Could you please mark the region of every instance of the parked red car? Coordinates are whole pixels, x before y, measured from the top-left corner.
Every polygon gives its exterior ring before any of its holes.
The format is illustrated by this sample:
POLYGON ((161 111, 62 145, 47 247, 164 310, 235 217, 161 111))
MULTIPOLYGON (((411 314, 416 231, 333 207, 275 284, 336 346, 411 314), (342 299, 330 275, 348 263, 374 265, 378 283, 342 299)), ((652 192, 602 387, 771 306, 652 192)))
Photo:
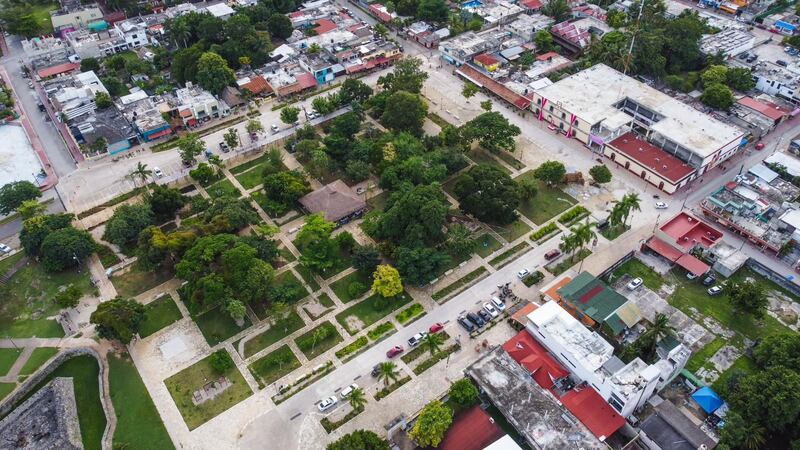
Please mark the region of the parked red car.
POLYGON ((404 352, 404 348, 401 346, 395 346, 388 350, 386 354, 387 358, 391 359, 404 352))
POLYGON ((756 143, 755 149, 757 150, 761 150, 763 149, 765 145, 762 143, 758 143, 757 145, 756 143))
POLYGON ((434 334, 440 332, 442 329, 443 331, 444 325, 441 323, 435 323, 429 328, 429 332, 432 334, 434 334))

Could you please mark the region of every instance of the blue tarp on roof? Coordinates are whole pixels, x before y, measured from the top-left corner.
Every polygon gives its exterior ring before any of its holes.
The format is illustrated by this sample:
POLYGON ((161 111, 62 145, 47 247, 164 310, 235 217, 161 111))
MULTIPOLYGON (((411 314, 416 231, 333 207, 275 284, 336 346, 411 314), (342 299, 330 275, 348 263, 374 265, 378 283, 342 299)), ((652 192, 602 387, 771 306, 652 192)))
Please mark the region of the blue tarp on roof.
POLYGON ((706 386, 699 389, 692 394, 692 398, 706 413, 711 414, 719 408, 724 402, 711 388, 706 386))

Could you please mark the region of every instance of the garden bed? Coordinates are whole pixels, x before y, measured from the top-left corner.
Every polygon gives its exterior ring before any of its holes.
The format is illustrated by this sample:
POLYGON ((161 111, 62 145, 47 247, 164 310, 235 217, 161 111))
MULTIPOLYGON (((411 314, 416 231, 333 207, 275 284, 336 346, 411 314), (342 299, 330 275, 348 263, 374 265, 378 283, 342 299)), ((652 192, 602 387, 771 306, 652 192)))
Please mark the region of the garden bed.
POLYGON ((473 284, 477 280, 483 277, 488 271, 483 267, 479 267, 461 278, 431 295, 434 300, 441 304, 452 298, 455 294, 462 291, 473 284))
POLYGON ((290 373, 301 366, 301 364, 288 345, 284 345, 260 358, 248 365, 248 369, 251 373, 261 389, 275 381, 290 373))
POLYGON ((364 329, 398 309, 412 300, 410 295, 404 292, 396 296, 388 299, 380 299, 378 294, 374 294, 357 304, 350 307, 336 315, 336 319, 344 328, 351 335, 357 334, 360 330, 364 329))
POLYGON ((403 310, 398 313, 396 317, 397 321, 402 325, 406 326, 414 322, 424 316, 426 312, 423 306, 419 303, 415 303, 403 310))
POLYGON ((544 266, 550 273, 554 275, 558 275, 562 273, 592 254, 591 250, 583 248, 571 256, 554 265, 544 266))
POLYGON ((523 241, 489 261, 489 264, 498 269, 506 265, 510 260, 514 256, 531 248, 531 246, 527 241, 523 241))

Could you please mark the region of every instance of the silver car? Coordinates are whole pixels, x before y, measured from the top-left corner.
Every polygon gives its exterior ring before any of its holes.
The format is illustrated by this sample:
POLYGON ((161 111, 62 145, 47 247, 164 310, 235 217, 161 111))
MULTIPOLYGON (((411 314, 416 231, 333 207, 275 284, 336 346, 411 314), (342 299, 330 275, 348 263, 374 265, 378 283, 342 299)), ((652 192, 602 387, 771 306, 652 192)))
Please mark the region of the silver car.
POLYGON ((338 400, 335 396, 331 396, 329 397, 324 399, 318 404, 318 408, 320 412, 324 412, 330 409, 337 404, 338 400))

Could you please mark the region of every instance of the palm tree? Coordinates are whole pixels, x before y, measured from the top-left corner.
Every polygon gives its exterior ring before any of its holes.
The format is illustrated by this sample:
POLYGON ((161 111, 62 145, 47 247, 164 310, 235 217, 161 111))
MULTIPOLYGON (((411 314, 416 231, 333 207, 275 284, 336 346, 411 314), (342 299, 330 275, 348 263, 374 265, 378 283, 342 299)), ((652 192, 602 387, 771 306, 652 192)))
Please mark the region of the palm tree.
POLYGON ((765 429, 761 426, 752 422, 750 425, 746 427, 746 433, 745 433, 741 444, 744 449, 749 450, 757 450, 763 447, 765 443, 765 429))
POLYGON ((579 250, 594 239, 596 239, 596 234, 592 227, 589 223, 588 217, 585 222, 585 223, 577 225, 571 228, 572 232, 576 236, 577 246, 579 250))
POLYGON ((354 410, 359 411, 363 409, 367 402, 364 390, 360 387, 352 390, 350 394, 348 399, 351 406, 354 410))
POLYGON ((399 377, 396 364, 393 362, 384 362, 379 364, 379 368, 378 379, 383 381, 385 386, 389 386, 392 382, 396 382, 399 377))
POLYGON ((664 313, 658 313, 655 317, 652 325, 642 336, 649 347, 647 350, 649 356, 654 356, 657 343, 663 338, 675 332, 675 329, 669 323, 669 318, 664 313))
POLYGON ((626 223, 631 211, 641 211, 640 204, 641 206, 641 200, 638 193, 634 193, 636 192, 627 194, 623 197, 622 202, 625 206, 624 212, 625 211, 623 223, 626 223))
POLYGON ((578 240, 576 234, 571 234, 567 235, 562 235, 561 241, 562 241, 559 245, 559 247, 563 253, 572 253, 577 248, 578 244, 578 240))
POLYGON ((146 184, 148 179, 152 176, 153 172, 152 170, 148 169, 147 164, 141 163, 143 162, 138 162, 136 168, 127 176, 136 184, 137 179, 141 181, 143 186, 146 184))
POLYGON ((431 357, 437 353, 441 350, 441 347, 444 342, 444 338, 440 334, 430 333, 424 337, 421 343, 430 353, 431 357))
POLYGON ((623 223, 623 216, 625 216, 625 206, 622 202, 614 201, 614 206, 611 211, 608 217, 609 222, 612 226, 617 227, 623 223))
POLYGON ((223 164, 223 162, 221 158, 217 155, 212 155, 208 158, 208 162, 213 166, 215 171, 215 175, 218 176, 222 174, 223 164))

